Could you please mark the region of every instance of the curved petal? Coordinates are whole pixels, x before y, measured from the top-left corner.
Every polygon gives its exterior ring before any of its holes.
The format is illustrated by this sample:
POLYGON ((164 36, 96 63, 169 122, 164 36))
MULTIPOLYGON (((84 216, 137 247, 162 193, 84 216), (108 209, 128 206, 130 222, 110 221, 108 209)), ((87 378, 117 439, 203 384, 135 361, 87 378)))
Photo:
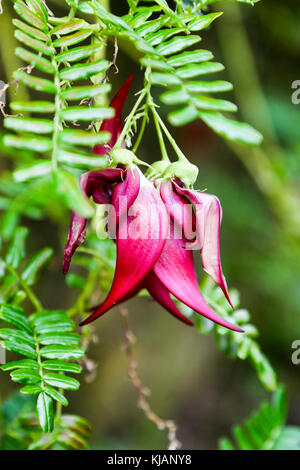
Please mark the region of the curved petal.
MULTIPOLYGON (((163 284, 174 296, 194 310, 209 319, 223 326, 236 331, 242 331, 221 318, 209 307, 202 295, 199 288, 195 272, 192 251, 183 248, 184 240, 173 238, 168 239, 159 259, 153 268, 155 274, 163 284)), ((174 232, 174 223, 171 219, 171 237, 174 232)))
POLYGON ((126 171, 126 179, 114 187, 112 200, 115 206, 119 223, 117 229, 117 258, 115 274, 111 289, 106 299, 100 307, 80 325, 86 325, 102 315, 127 296, 148 274, 159 257, 164 247, 168 229, 168 219, 165 207, 159 197, 158 193, 137 167, 126 171), (132 205, 126 204, 126 196, 136 192, 137 196, 132 205), (120 203, 121 196, 125 198, 124 203, 120 203))
MULTIPOLYGON (((105 204, 110 201, 109 190, 109 185, 121 180, 124 170, 117 168, 101 170, 93 170, 82 175, 80 179, 80 183, 83 191, 88 197, 93 196, 95 202, 101 204, 105 204)), ((63 273, 66 274, 69 269, 72 257, 76 250, 83 242, 85 238, 86 226, 87 219, 73 212, 72 211, 70 227, 64 252, 63 269, 63 273)))
POLYGON ((188 197, 194 205, 196 212, 197 238, 199 242, 203 268, 212 278, 223 291, 228 301, 233 308, 229 295, 225 278, 222 271, 220 255, 219 238, 219 234, 222 215, 222 211, 220 203, 217 197, 212 195, 195 191, 180 187, 179 185, 173 182, 174 187, 179 194, 188 197))
POLYGON ((194 240, 196 236, 194 219, 193 214, 193 207, 191 203, 183 196, 174 191, 173 185, 171 181, 166 181, 160 184, 160 194, 170 216, 181 229, 184 236, 186 240, 194 240))
MULTIPOLYGON (((115 144, 122 131, 122 110, 126 100, 132 81, 134 74, 131 74, 117 93, 109 105, 115 110, 115 114, 113 118, 105 120, 103 122, 100 129, 102 131, 107 131, 111 133, 111 139, 107 145, 112 148, 115 144)), ((102 145, 98 145, 94 147, 93 152, 94 154, 105 155, 106 153, 105 147, 102 145)))
POLYGON ((177 307, 175 303, 172 299, 168 290, 165 286, 159 279, 156 275, 153 270, 152 270, 144 280, 144 286, 148 291, 153 298, 170 313, 175 317, 184 323, 190 326, 193 326, 193 324, 188 318, 183 315, 177 307))

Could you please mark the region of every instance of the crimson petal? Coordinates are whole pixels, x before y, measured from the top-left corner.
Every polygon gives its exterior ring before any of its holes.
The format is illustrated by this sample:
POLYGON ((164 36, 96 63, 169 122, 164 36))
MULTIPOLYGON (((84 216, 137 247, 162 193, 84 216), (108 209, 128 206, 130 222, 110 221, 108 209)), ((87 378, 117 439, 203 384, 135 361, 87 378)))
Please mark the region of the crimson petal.
MULTIPOLYGON (((95 202, 101 204, 105 204, 109 202, 109 185, 121 180, 124 170, 117 168, 110 168, 112 169, 100 170, 93 170, 82 175, 80 179, 80 183, 83 191, 87 197, 93 196, 95 202)), ((72 257, 76 250, 83 242, 85 238, 86 224, 88 220, 72 211, 70 226, 66 246, 64 251, 63 270, 64 274, 68 273, 72 257)))
POLYGON ((204 269, 212 278, 223 291, 228 301, 233 308, 229 295, 225 278, 222 271, 220 255, 219 240, 219 234, 222 215, 222 211, 220 203, 217 197, 212 195, 195 191, 180 187, 176 182, 173 182, 174 187, 179 195, 183 195, 189 198, 195 207, 196 212, 197 238, 200 245, 200 250, 202 261, 202 265, 204 269))
POLYGON ((188 318, 183 315, 177 307, 175 303, 171 298, 170 293, 163 283, 159 279, 156 275, 152 270, 144 280, 144 286, 148 291, 153 298, 162 306, 175 317, 189 326, 193 326, 193 324, 188 318))
MULTIPOLYGON (((153 271, 166 288, 177 298, 188 306, 208 319, 232 330, 242 332, 242 330, 232 325, 217 315, 208 305, 202 295, 199 288, 195 272, 192 251, 183 248, 184 240, 171 237, 166 243, 158 261, 153 268, 153 271)), ((171 219, 171 236, 174 232, 174 223, 171 219)))
POLYGON ((168 228, 168 219, 165 207, 159 197, 158 193, 137 167, 133 169, 127 169, 125 180, 114 187, 112 201, 115 206, 119 223, 117 230, 117 258, 115 274, 110 292, 101 306, 80 325, 85 325, 102 315, 123 299, 137 287, 150 271, 158 259, 164 247, 168 228), (124 205, 119 202, 121 197, 125 197, 134 193, 138 194, 132 205, 127 204, 124 211, 124 205))
MULTIPOLYGON (((109 105, 115 110, 115 114, 113 118, 105 120, 103 122, 100 129, 102 131, 108 131, 111 135, 111 139, 107 145, 112 148, 117 141, 122 131, 122 110, 126 100, 132 81, 134 74, 131 74, 117 93, 109 105)), ((96 145, 93 150, 93 154, 105 155, 106 153, 105 147, 102 145, 96 145)))

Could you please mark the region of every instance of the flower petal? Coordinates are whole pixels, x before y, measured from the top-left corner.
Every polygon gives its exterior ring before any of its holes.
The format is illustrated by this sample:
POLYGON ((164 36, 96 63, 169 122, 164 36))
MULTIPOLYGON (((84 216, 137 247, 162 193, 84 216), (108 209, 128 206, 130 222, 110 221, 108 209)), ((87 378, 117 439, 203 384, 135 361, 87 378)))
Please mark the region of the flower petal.
POLYGON ((221 318, 209 307, 202 295, 199 288, 195 272, 192 251, 183 248, 184 240, 173 238, 174 230, 172 219, 171 221, 171 237, 167 240, 164 248, 156 264, 154 265, 153 270, 156 275, 163 284, 174 296, 194 310, 209 319, 223 326, 236 331, 242 331, 221 318))
POLYGON ((183 315, 177 307, 175 303, 171 298, 170 293, 168 290, 152 270, 144 280, 144 286, 148 291, 153 298, 162 306, 175 317, 189 326, 193 326, 193 324, 188 318, 183 315))
POLYGON ((193 214, 193 207, 191 203, 187 199, 187 198, 179 194, 174 190, 172 182, 166 181, 160 184, 160 194, 170 216, 175 222, 181 228, 186 240, 194 240, 196 236, 194 219, 193 214))
POLYGON ((81 326, 89 323, 105 313, 134 290, 148 274, 159 257, 164 247, 168 229, 168 219, 165 207, 159 197, 158 193, 137 167, 133 169, 127 169, 125 180, 114 187, 112 199, 115 206, 119 223, 117 229, 117 258, 115 274, 111 289, 105 301, 88 319, 81 323, 81 326), (136 192, 137 196, 132 205, 126 203, 126 198, 121 204, 120 197, 132 196, 136 192))
MULTIPOLYGON (((122 110, 126 100, 132 81, 134 74, 131 74, 117 93, 109 105, 115 110, 115 115, 113 118, 105 120, 103 122, 100 129, 102 131, 107 131, 111 133, 111 139, 107 145, 112 148, 115 144, 122 131, 122 110)), ((98 145, 94 147, 93 152, 95 154, 101 155, 105 155, 106 153, 105 147, 102 145, 98 145)))
POLYGON ((195 191, 180 187, 179 185, 173 182, 174 187, 179 194, 187 196, 194 205, 196 212, 197 237, 199 242, 203 268, 212 278, 223 291, 228 301, 233 308, 229 295, 225 278, 222 271, 220 255, 219 238, 219 234, 222 215, 222 211, 220 203, 217 197, 212 195, 195 191))
MULTIPOLYGON (((80 179, 80 183, 83 191, 88 197, 93 196, 95 202, 99 204, 105 204, 110 201, 109 192, 109 186, 113 183, 121 180, 124 170, 117 168, 101 170, 93 170, 82 175, 80 179)), ((66 246, 64 251, 63 272, 65 275, 69 269, 72 257, 76 250, 83 242, 85 238, 86 226, 87 220, 83 217, 72 211, 70 226, 66 246)))

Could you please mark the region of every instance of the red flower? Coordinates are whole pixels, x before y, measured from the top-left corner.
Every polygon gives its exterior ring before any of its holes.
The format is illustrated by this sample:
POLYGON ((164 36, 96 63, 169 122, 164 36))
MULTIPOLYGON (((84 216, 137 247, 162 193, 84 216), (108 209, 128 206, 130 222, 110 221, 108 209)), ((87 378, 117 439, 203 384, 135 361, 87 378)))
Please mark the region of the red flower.
MULTIPOLYGON (((180 181, 163 182, 159 191, 141 172, 138 167, 134 165, 128 168, 122 167, 91 171, 81 176, 81 185, 86 195, 93 198, 96 204, 105 204, 110 203, 112 208, 108 221, 108 231, 115 227, 117 256, 114 279, 110 290, 106 298, 81 325, 89 323, 105 313, 115 305, 136 295, 141 289, 146 288, 153 298, 179 319, 187 324, 193 325, 179 310, 171 298, 171 294, 200 314, 221 325, 237 331, 241 331, 218 316, 206 303, 200 291, 195 272, 192 252, 189 248, 197 243, 200 245, 203 267, 222 288, 229 300, 225 281, 220 264, 218 235, 221 215, 221 209, 217 198, 184 188, 180 181), (189 200, 193 203, 197 213, 186 210, 189 200), (189 225, 189 233, 177 236, 178 229, 186 229, 189 225), (192 228, 196 228, 193 245, 188 246, 189 241, 193 237, 192 228)), ((101 130, 109 130, 112 136, 109 145, 113 148, 122 130, 121 111, 129 89, 132 77, 130 77, 110 104, 115 110, 115 117, 103 123, 101 130)), ((64 273, 68 271, 71 259, 77 247, 83 242, 85 235, 86 219, 72 213, 71 225, 64 258, 64 273)), ((106 150, 99 145, 94 151, 103 154, 106 150)))

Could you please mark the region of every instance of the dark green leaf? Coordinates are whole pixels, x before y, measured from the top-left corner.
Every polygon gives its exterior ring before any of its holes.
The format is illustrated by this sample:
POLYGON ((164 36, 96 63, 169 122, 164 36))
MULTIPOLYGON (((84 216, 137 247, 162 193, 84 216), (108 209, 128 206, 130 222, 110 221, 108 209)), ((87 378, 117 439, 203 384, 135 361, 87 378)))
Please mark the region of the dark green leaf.
POLYGON ((80 348, 72 348, 58 345, 56 346, 46 346, 41 349, 41 354, 43 358, 50 359, 76 360, 81 359, 84 355, 84 351, 80 348))
MULTIPOLYGON (((43 344, 44 345, 49 345, 53 344, 58 345, 79 345, 81 340, 80 336, 78 334, 72 333, 47 333, 39 336, 38 339, 39 343, 43 344)), ((0 329, 0 333, 1 335, 1 331, 0 329)))
POLYGON ((40 424, 44 432, 52 432, 53 430, 54 422, 53 401, 45 392, 41 392, 38 397, 37 404, 37 412, 40 424))
POLYGON ((74 363, 70 363, 59 360, 47 360, 42 363, 44 369, 57 371, 61 371, 75 373, 80 373, 82 369, 82 367, 78 364, 74 363))
POLYGON ((78 389, 80 385, 79 381, 73 378, 65 376, 64 374, 49 373, 45 373, 43 378, 46 383, 51 386, 63 389, 72 390, 76 390, 78 389))

